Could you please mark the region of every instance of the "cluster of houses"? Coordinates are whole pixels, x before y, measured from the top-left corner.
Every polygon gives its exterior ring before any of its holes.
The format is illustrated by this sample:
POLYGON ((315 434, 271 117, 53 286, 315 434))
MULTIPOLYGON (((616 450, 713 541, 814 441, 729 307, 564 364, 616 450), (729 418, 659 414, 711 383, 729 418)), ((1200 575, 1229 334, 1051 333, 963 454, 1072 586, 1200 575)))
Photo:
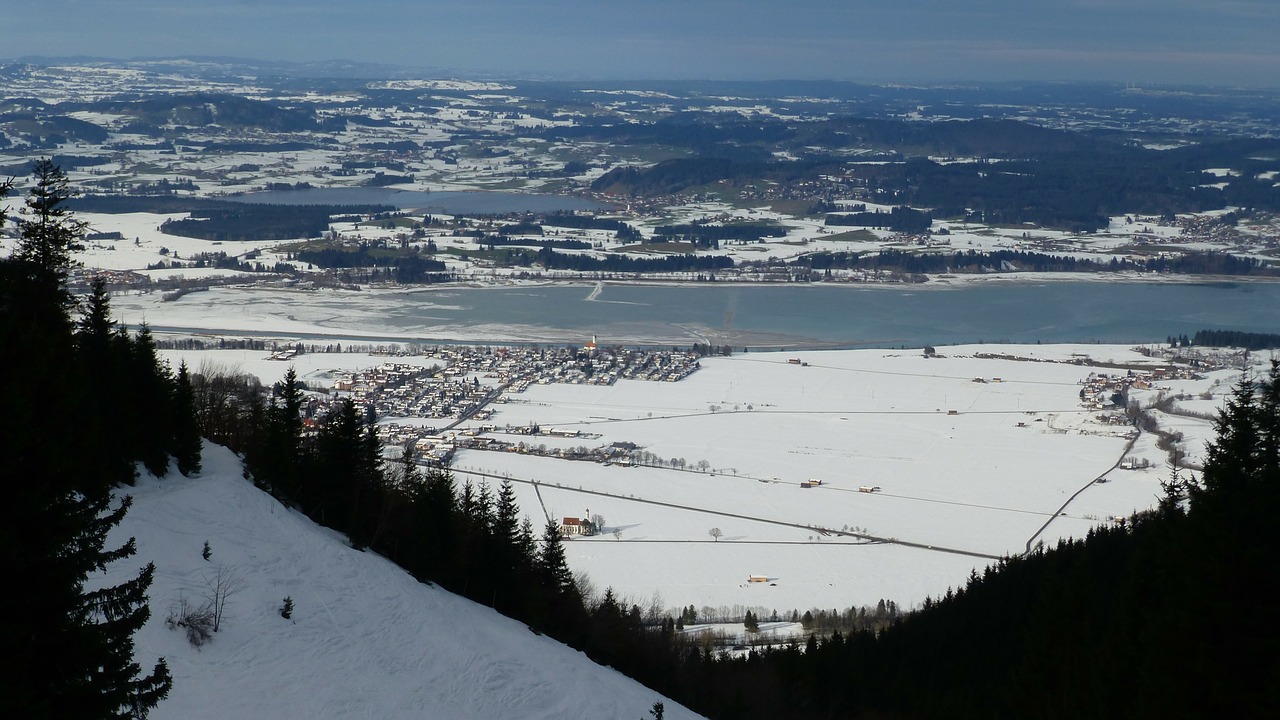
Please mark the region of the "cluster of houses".
MULTIPOLYGON (((1178 216, 1175 225, 1180 228, 1181 237, 1177 241, 1184 243, 1190 240, 1213 243, 1219 245, 1240 245, 1269 248, 1280 246, 1280 237, 1273 233, 1260 233, 1247 237, 1236 226, 1222 222, 1221 218, 1213 215, 1178 216)), ((1266 216, 1258 219, 1272 219, 1266 216)))
MULTIPOLYGON (((580 348, 559 348, 452 346, 437 348, 435 355, 448 364, 425 367, 388 361, 368 370, 337 373, 325 401, 313 397, 307 416, 320 418, 334 402, 346 398, 380 418, 441 420, 441 427, 411 422, 383 422, 377 432, 387 448, 410 448, 418 459, 432 464, 448 464, 457 448, 530 453, 606 463, 630 464, 632 448, 551 448, 524 441, 508 441, 484 435, 499 430, 495 425, 481 425, 476 429, 453 430, 465 420, 487 421, 494 415, 490 403, 507 403, 509 394, 520 392, 534 384, 565 383, 611 384, 621 379, 675 382, 699 369, 698 355, 689 352, 631 350, 599 347, 595 337, 580 348)), ((560 438, 594 438, 574 429, 543 429, 535 425, 503 430, 508 434, 539 435, 560 438)))
POLYGON ((442 369, 434 367, 429 368, 395 363, 383 363, 375 368, 364 371, 345 373, 333 382, 332 388, 341 397, 351 398, 366 408, 372 407, 379 417, 452 418, 478 414, 481 407, 494 391, 493 387, 482 385, 477 377, 469 377, 466 371, 451 367, 442 369))
POLYGON ((1140 371, 1130 370, 1111 373, 1101 372, 1092 372, 1081 382, 1080 401, 1086 407, 1092 409, 1101 409, 1111 406, 1124 405, 1123 399, 1117 403, 1117 398, 1126 398, 1128 389, 1147 390, 1155 388, 1158 383, 1178 379, 1198 379, 1197 369, 1187 366, 1172 366, 1140 371))

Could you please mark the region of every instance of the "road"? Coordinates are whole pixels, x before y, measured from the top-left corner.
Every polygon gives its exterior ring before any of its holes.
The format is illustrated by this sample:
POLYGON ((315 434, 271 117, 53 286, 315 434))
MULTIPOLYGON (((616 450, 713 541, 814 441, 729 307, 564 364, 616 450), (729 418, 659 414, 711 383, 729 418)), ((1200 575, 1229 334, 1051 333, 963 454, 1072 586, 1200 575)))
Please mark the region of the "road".
POLYGON ((1142 432, 1141 428, 1135 425, 1137 432, 1128 442, 1119 457, 1112 466, 1072 494, 1034 534, 1028 539, 1022 556, 1030 555, 1033 545, 1054 520, 1064 514, 1067 507, 1080 495, 1095 484, 1102 478, 1117 468, 1132 449, 1142 432))
MULTIPOLYGON (((549 485, 559 490, 675 509, 722 517, 791 528, 812 532, 826 536, 847 537, 865 541, 857 544, 890 544, 937 552, 953 554, 990 560, 1000 560, 1001 556, 958 548, 927 544, 887 537, 838 530, 803 524, 688 505, 634 497, 600 491, 549 485)), ((536 488, 540 485, 546 485, 535 480, 454 468, 453 473, 487 479, 532 485, 536 488)))

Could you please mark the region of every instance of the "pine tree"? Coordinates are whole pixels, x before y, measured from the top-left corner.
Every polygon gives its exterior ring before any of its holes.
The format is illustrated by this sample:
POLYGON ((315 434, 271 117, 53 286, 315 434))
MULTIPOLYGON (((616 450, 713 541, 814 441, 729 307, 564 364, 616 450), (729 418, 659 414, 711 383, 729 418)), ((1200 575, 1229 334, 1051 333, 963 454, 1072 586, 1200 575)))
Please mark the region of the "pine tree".
MULTIPOLYGON (((272 388, 273 402, 265 410, 260 419, 262 432, 254 433, 257 441, 248 448, 247 463, 251 468, 255 484, 279 497, 285 497, 306 508, 314 497, 315 487, 304 487, 301 482, 304 475, 302 464, 302 389, 297 381, 295 369, 291 366, 286 372, 283 381, 272 388)), ((261 410, 261 406, 256 402, 252 406, 255 411, 261 410)))
POLYGON ((128 375, 126 380, 131 386, 132 396, 129 400, 141 411, 127 431, 138 457, 153 475, 160 477, 168 473, 169 451, 172 443, 168 430, 172 430, 174 418, 174 383, 168 368, 159 362, 155 342, 148 326, 144 323, 132 341, 128 375))
POLYGON ((142 412, 124 380, 130 351, 130 341, 111 319, 110 301, 103 279, 95 278, 75 332, 75 353, 77 378, 91 391, 83 393, 80 429, 81 446, 87 455, 98 459, 99 476, 104 487, 133 483, 135 479, 134 461, 136 457, 126 437, 125 428, 137 424, 132 420, 142 412))
POLYGON ((70 305, 70 297, 64 286, 70 269, 77 264, 73 259, 73 253, 83 249, 82 239, 88 225, 74 218, 64 204, 75 194, 70 190, 68 176, 48 158, 34 161, 32 173, 35 182, 26 202, 28 217, 17 221, 20 239, 14 258, 35 268, 37 273, 44 275, 62 289, 65 304, 70 305))
POLYGON ((568 567, 558 525, 549 520, 544 529, 542 550, 539 560, 539 569, 541 584, 556 595, 567 595, 577 593, 571 572, 568 567))
POLYGON ((131 503, 126 498, 113 510, 108 485, 101 478, 100 458, 81 452, 68 452, 93 389, 78 372, 69 296, 64 285, 81 226, 58 208, 67 195, 64 175, 47 164, 38 166, 37 187, 28 203, 35 216, 22 224, 22 244, 13 259, 0 261, 0 360, 21 381, 8 388, 5 400, 17 410, 0 414, 0 486, 6 501, 0 504, 0 567, 22 584, 21 590, 0 593, 0 644, 8 661, 0 679, 0 717, 67 718, 142 717, 167 694, 172 682, 163 659, 145 677, 134 658, 132 635, 147 620, 146 592, 155 570, 149 564, 132 578, 115 585, 87 586, 99 571, 134 554, 134 541, 108 550, 107 533, 121 522, 131 503))
POLYGON ((176 382, 172 447, 172 453, 177 461, 179 471, 186 477, 201 471, 201 463, 202 441, 195 412, 194 392, 187 366, 185 361, 180 364, 176 382))

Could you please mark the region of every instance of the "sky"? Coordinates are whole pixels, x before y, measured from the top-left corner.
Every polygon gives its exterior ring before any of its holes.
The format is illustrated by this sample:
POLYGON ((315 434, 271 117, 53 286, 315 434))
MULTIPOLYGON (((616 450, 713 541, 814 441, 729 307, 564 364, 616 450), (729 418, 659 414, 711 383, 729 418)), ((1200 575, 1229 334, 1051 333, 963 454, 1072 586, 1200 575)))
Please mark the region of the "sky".
POLYGON ((624 4, 599 0, 230 0, 65 0, 30 4, 6 17, 0 57, 85 55, 117 59, 189 56, 219 56, 288 61, 349 60, 495 77, 573 79, 822 79, 882 82, 1024 81, 1032 80, 1280 87, 1280 0, 726 0, 644 0, 624 4))

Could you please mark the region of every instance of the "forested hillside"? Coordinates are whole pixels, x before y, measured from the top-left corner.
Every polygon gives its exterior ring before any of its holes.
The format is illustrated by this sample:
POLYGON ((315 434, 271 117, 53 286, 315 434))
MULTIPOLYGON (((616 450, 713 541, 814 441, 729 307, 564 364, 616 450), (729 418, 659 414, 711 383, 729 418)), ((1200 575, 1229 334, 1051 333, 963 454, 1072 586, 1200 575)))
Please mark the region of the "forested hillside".
POLYGON ((617 166, 593 182, 594 190, 637 196, 706 191, 721 182, 736 187, 815 180, 832 175, 865 188, 876 201, 932 209, 935 218, 962 217, 971 212, 974 221, 996 224, 1027 223, 1076 231, 1092 231, 1107 227, 1107 217, 1127 213, 1168 214, 1216 210, 1230 205, 1271 210, 1280 209, 1280 189, 1262 174, 1273 169, 1280 142, 1265 139, 1210 141, 1173 150, 1154 150, 1091 135, 1006 120, 949 121, 928 123, 852 118, 837 118, 782 126, 765 121, 711 122, 682 117, 658 122, 584 126, 547 131, 556 138, 583 138, 669 147, 684 155, 649 167, 617 166), (878 152, 865 157, 875 162, 853 162, 835 152, 843 147, 878 152), (1241 172, 1220 186, 1207 167, 1237 167, 1241 172), (769 151, 786 147, 796 158, 788 161, 774 160, 769 151), (940 158, 961 158, 964 162, 948 162, 940 158))

